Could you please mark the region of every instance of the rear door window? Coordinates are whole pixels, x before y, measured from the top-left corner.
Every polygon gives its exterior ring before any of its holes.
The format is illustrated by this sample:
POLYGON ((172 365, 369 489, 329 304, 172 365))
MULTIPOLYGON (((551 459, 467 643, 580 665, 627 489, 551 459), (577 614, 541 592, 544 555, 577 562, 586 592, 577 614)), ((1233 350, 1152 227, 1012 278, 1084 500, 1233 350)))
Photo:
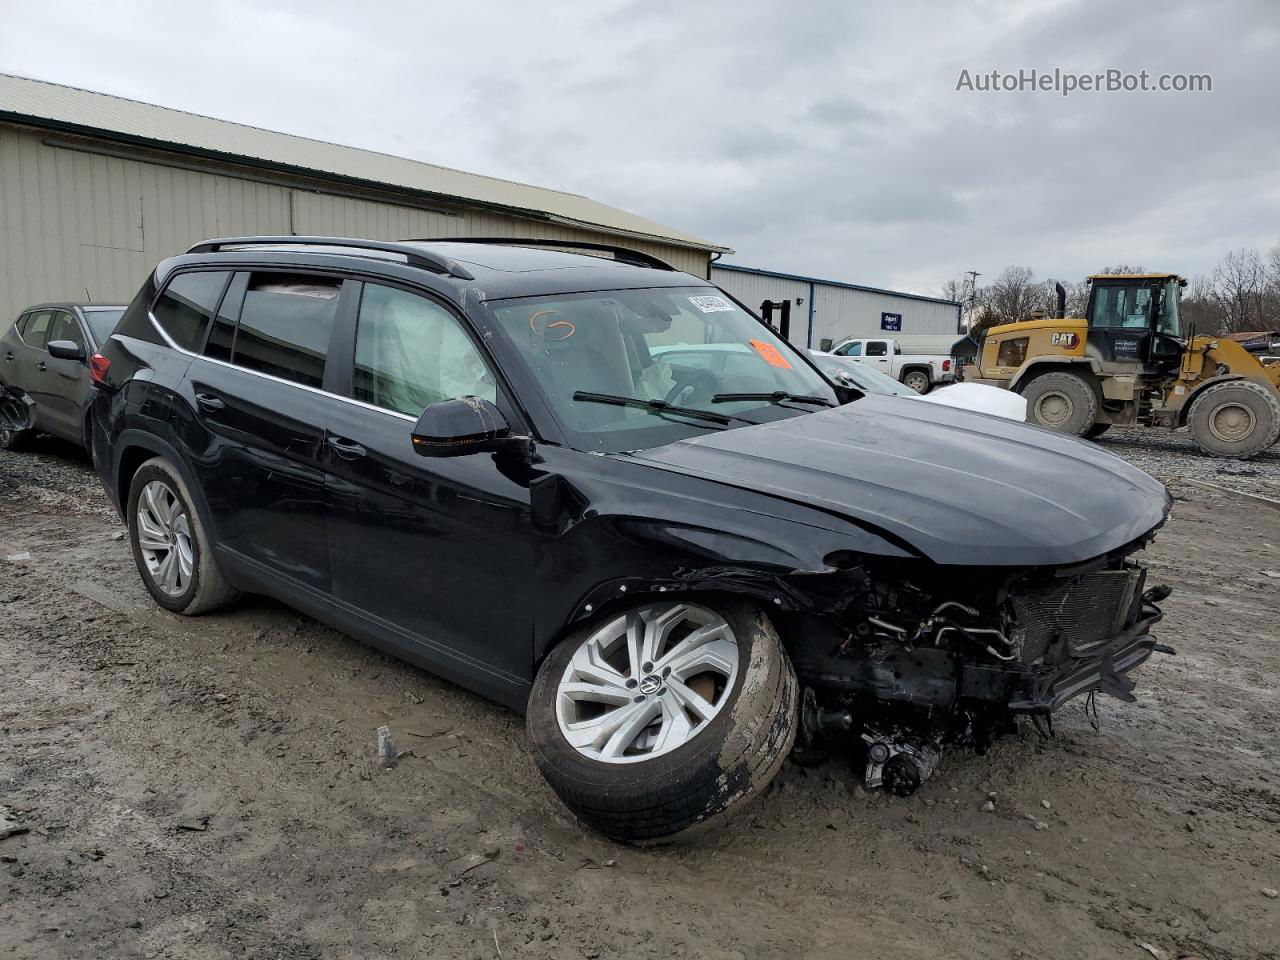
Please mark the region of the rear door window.
POLYGON ((210 319, 221 297, 230 274, 222 271, 202 271, 179 274, 171 281, 155 304, 152 312, 162 329, 179 347, 192 352, 201 352, 210 319))
POLYGON ((323 381, 326 356, 336 314, 341 286, 339 280, 322 277, 257 272, 251 276, 246 290, 232 349, 231 363, 307 386, 319 388, 323 381))
POLYGON ((887 344, 883 341, 868 341, 866 344, 866 356, 871 357, 880 357, 887 356, 887 344))

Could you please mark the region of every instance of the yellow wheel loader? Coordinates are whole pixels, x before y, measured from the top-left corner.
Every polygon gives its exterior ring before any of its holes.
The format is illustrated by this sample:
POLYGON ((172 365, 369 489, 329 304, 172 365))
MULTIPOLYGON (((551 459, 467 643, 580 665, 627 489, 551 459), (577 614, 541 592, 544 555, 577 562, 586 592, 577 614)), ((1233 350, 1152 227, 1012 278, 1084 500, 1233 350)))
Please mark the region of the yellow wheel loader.
POLYGON ((1028 400, 1028 420, 1054 430, 1092 439, 1114 425, 1139 425, 1175 428, 1186 425, 1199 449, 1207 455, 1239 459, 1254 457, 1280 438, 1280 364, 1264 365, 1236 342, 1183 329, 1179 306, 1186 280, 1174 274, 1091 275, 1087 317, 1065 317, 1065 290, 1058 284, 1055 316, 987 328, 978 341, 976 382, 1016 390, 1028 400))

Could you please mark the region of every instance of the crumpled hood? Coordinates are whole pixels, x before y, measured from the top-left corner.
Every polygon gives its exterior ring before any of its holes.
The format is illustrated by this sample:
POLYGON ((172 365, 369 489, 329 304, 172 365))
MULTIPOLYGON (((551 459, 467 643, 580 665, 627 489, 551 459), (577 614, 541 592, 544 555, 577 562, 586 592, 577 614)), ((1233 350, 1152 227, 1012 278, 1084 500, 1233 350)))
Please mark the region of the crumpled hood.
POLYGON ((1056 566, 1083 562, 1130 543, 1162 522, 1172 503, 1163 485, 1135 467, 1087 442, 1008 420, 898 397, 869 395, 845 406, 770 423, 715 432, 628 455, 644 463, 809 505, 891 533, 939 564, 1056 566))

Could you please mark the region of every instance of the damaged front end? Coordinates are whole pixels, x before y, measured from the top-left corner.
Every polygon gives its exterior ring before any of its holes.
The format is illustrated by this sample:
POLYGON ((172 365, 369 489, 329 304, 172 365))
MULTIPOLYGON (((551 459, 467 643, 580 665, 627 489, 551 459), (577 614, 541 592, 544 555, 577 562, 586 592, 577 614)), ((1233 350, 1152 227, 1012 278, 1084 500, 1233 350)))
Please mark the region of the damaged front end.
POLYGON ((1147 588, 1145 568, 1128 558, 1138 545, 1091 562, 1061 569, 954 568, 913 561, 876 560, 841 572, 840 580, 854 586, 840 600, 819 610, 778 615, 779 625, 805 693, 797 760, 816 759, 842 740, 852 740, 865 754, 867 787, 883 786, 903 795, 913 792, 935 771, 945 746, 964 743, 983 751, 993 738, 1012 729, 1018 714, 1046 718, 1072 698, 1097 691, 1131 702, 1135 683, 1129 674, 1160 647, 1151 631, 1162 615, 1157 603, 1169 594, 1168 587, 1147 588))

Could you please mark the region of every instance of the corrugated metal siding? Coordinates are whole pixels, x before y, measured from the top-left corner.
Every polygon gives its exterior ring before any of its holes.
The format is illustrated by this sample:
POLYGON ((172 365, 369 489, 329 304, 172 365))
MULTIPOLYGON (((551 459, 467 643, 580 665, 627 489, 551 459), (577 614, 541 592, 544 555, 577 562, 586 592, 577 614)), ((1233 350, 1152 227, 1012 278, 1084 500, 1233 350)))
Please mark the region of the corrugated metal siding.
POLYGON ((882 335, 881 322, 882 311, 902 315, 902 335, 957 335, 957 310, 956 305, 839 286, 817 280, 811 282, 739 269, 731 270, 712 266, 711 273, 713 281, 755 310, 766 300, 779 301, 790 298, 792 302, 790 339, 796 344, 817 349, 825 338, 836 341, 845 337, 873 337, 882 335), (812 327, 810 331, 810 298, 812 298, 812 327), (795 303, 796 297, 804 301, 800 306, 795 303))
POLYGON ((711 273, 713 282, 759 314, 762 302, 767 300, 777 302, 791 299, 791 341, 803 346, 807 342, 810 287, 808 283, 752 273, 718 269, 713 264, 711 273))
POLYGON ((576 194, 476 174, 386 154, 299 137, 71 87, 0 73, 0 110, 45 123, 70 124, 163 143, 241 157, 380 184, 540 212, 586 224, 710 250, 725 249, 679 231, 576 194))
POLYGON ((824 337, 835 341, 847 336, 860 337, 893 336, 881 329, 882 312, 901 314, 901 333, 909 335, 938 335, 955 333, 957 326, 957 311, 952 305, 845 288, 816 285, 813 343, 816 347, 824 337))
POLYGON ((575 229, 484 211, 467 211, 454 215, 320 193, 214 173, 45 145, 38 134, 0 123, 0 327, 31 303, 59 300, 127 303, 155 263, 202 240, 218 236, 312 233, 382 239, 441 236, 531 237, 619 243, 661 257, 677 268, 705 278, 709 255, 691 248, 624 238, 607 232, 575 229))

